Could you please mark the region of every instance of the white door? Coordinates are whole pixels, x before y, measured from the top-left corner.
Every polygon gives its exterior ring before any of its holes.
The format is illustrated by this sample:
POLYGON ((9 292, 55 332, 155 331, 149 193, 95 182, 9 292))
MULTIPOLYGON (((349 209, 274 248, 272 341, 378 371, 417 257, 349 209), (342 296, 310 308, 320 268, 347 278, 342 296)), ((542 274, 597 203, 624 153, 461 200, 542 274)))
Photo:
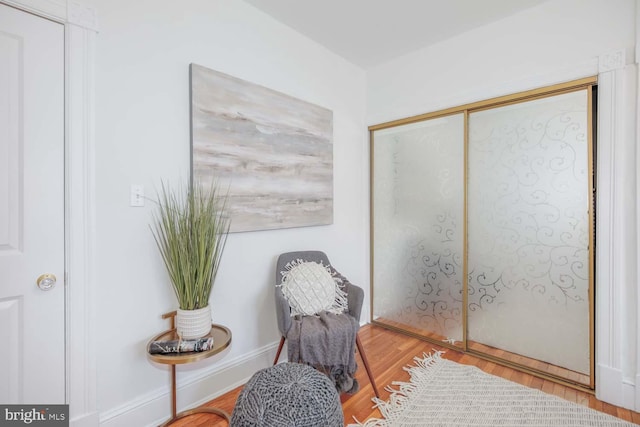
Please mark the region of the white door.
POLYGON ((0 403, 50 404, 65 403, 64 269, 64 29, 63 25, 0 4, 0 403), (49 291, 40 290, 35 281, 43 274, 55 275, 57 282, 49 291))

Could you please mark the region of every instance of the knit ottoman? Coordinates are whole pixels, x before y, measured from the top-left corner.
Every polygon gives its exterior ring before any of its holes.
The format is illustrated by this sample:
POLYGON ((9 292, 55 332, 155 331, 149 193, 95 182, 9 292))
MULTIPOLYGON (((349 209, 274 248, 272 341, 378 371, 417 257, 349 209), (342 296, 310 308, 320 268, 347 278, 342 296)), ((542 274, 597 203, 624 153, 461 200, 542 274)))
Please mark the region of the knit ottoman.
POLYGON ((295 363, 282 363, 256 372, 247 383, 239 395, 233 411, 230 423, 231 427, 343 427, 343 414, 339 397, 335 387, 327 376, 306 365, 295 363))

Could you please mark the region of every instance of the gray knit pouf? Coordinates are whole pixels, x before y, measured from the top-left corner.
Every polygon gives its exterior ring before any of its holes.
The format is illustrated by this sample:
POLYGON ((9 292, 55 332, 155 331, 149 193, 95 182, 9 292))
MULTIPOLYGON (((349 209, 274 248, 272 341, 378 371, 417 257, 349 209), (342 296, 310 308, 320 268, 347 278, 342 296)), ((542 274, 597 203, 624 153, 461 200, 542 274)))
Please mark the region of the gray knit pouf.
POLYGON ((343 414, 339 396, 335 387, 327 376, 306 365, 294 363, 282 363, 256 372, 247 383, 239 395, 232 414, 230 425, 232 427, 343 427, 343 414))

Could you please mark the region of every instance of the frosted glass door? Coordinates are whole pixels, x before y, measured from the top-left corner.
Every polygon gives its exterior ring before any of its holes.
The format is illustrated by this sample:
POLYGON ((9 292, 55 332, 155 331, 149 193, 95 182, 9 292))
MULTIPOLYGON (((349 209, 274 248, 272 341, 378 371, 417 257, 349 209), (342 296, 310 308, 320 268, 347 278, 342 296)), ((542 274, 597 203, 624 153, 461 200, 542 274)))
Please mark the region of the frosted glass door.
POLYGON ((590 169, 589 116, 588 90, 578 91, 471 113, 469 117, 468 168, 468 344, 471 349, 478 343, 535 359, 588 375, 590 371, 590 257, 589 253, 591 200, 589 192, 590 169))
POLYGON ((424 335, 434 339, 460 343, 463 337, 463 276, 464 150, 464 115, 463 113, 372 131, 372 186, 373 316, 376 321, 424 335))

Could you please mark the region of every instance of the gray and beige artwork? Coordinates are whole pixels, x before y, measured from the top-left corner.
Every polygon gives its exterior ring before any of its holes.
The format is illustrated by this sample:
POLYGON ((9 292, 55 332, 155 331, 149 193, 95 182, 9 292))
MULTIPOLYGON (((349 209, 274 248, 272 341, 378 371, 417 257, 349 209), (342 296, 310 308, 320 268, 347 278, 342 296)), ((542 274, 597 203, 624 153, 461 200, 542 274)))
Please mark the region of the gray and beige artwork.
POLYGON ((206 186, 216 179, 223 190, 229 189, 228 207, 231 218, 231 232, 237 232, 323 225, 333 223, 333 113, 327 109, 250 82, 194 64, 190 64, 191 98, 192 175, 194 181, 206 186))

